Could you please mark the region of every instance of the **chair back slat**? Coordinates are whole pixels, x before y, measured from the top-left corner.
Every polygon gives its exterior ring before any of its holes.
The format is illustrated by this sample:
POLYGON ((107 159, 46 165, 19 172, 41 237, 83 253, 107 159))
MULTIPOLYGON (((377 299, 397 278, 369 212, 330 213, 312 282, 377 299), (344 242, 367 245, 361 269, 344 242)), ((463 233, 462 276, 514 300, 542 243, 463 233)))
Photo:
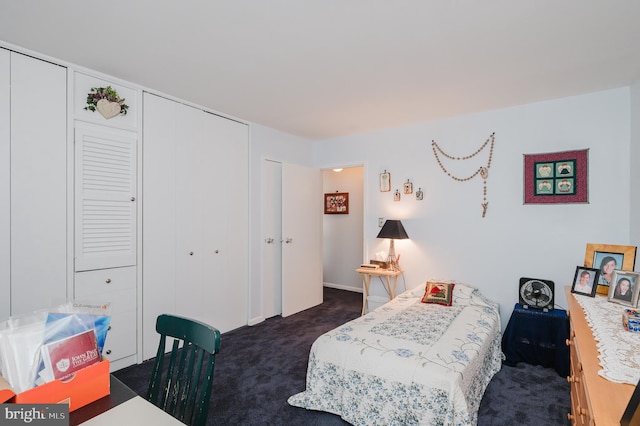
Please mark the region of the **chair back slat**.
POLYGON ((220 334, 218 330, 204 323, 187 318, 164 314, 157 318, 156 329, 160 336, 160 341, 147 394, 147 399, 182 422, 192 425, 205 425, 212 389, 215 360, 215 355, 220 351, 220 334), (168 337, 173 339, 170 353, 165 353, 166 343, 168 337), (168 359, 167 368, 163 367, 168 359))

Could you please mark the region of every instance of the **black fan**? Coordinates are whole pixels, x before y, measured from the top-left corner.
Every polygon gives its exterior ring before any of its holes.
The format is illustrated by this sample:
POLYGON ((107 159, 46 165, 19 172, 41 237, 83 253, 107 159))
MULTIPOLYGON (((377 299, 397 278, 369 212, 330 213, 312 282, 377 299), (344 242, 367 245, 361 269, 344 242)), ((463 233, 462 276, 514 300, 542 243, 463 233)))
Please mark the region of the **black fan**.
POLYGON ((523 307, 541 309, 545 311, 553 310, 554 306, 554 281, 526 278, 520 278, 519 298, 519 302, 523 307))

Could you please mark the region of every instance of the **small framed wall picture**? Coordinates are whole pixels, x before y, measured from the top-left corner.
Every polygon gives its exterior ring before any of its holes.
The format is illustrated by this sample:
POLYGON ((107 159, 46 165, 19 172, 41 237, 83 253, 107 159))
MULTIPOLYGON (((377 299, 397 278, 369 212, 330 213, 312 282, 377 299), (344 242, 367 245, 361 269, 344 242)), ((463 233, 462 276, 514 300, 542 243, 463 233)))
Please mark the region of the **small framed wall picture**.
POLYGON ((599 269, 577 266, 576 269, 572 286, 571 292, 574 293, 595 297, 600 271, 599 269))
POLYGON ((400 201, 401 199, 401 194, 399 190, 397 188, 394 194, 394 201, 400 201))
POLYGON ((349 193, 341 193, 338 192, 334 193, 324 193, 324 214, 349 214, 349 193))
POLYGON ((385 170, 382 174, 381 172, 379 179, 381 180, 379 182, 380 192, 390 192, 390 173, 385 170))
POLYGON ((615 270, 612 275, 612 282, 609 288, 608 301, 617 303, 633 307, 637 307, 638 301, 638 297, 640 289, 640 285, 638 284, 640 273, 629 271, 615 270))
POLYGON ((408 179, 407 182, 404 183, 404 194, 412 194, 413 192, 413 185, 408 179))
POLYGON ((416 192, 416 200, 423 200, 423 192, 420 187, 416 192))

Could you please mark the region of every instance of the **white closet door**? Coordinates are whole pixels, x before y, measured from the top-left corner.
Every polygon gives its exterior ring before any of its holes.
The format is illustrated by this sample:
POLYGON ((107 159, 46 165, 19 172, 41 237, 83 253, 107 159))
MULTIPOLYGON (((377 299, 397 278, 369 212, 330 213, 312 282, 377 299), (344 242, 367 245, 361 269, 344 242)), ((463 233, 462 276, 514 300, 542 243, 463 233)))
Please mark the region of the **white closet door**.
POLYGON ((283 243, 282 248, 283 270, 282 297, 282 316, 287 316, 322 303, 323 298, 322 267, 322 179, 320 170, 302 166, 283 163, 282 174, 282 198, 283 202, 282 215, 283 243))
POLYGON ((224 332, 247 325, 249 268, 248 231, 249 225, 248 208, 248 126, 237 122, 208 113, 204 113, 205 126, 204 157, 203 167, 205 172, 203 192, 204 232, 206 236, 204 274, 208 281, 203 284, 208 291, 208 297, 203 299, 202 314, 207 321, 224 332))
POLYGON ((177 118, 180 128, 179 142, 175 151, 176 173, 176 193, 175 197, 176 221, 175 225, 176 237, 176 254, 175 309, 178 314, 202 319, 203 307, 210 299, 208 293, 211 289, 212 285, 204 274, 204 264, 207 257, 205 246, 204 224, 205 218, 203 201, 205 188, 209 188, 212 183, 206 180, 204 163, 208 156, 203 150, 203 144, 205 128, 204 121, 204 113, 200 110, 182 105, 177 111, 177 118))
POLYGON ((82 271, 115 267, 131 266, 136 264, 136 171, 137 137, 135 133, 92 124, 77 123, 75 131, 75 156, 76 160, 75 237, 75 271, 82 271))
POLYGON ((248 256, 248 130, 246 125, 207 113, 201 110, 144 93, 143 188, 144 201, 143 218, 143 360, 155 356, 158 341, 154 322, 160 313, 174 313, 194 318, 209 323, 224 332, 245 325, 247 321, 248 256))
POLYGON ((0 48, 0 321, 7 319, 10 315, 10 192, 10 69, 10 51, 0 48))
POLYGON ((155 356, 158 344, 158 335, 155 330, 157 316, 164 313, 175 313, 175 296, 177 244, 176 239, 176 150, 182 138, 178 133, 176 122, 179 104, 151 94, 143 93, 143 170, 142 193, 144 203, 142 224, 143 228, 142 257, 143 278, 142 289, 143 293, 142 304, 142 358, 147 359, 155 356))
POLYGON ((11 53, 11 276, 11 315, 19 314, 66 301, 67 231, 66 225, 67 193, 67 122, 66 117, 67 103, 66 68, 16 53, 11 53))

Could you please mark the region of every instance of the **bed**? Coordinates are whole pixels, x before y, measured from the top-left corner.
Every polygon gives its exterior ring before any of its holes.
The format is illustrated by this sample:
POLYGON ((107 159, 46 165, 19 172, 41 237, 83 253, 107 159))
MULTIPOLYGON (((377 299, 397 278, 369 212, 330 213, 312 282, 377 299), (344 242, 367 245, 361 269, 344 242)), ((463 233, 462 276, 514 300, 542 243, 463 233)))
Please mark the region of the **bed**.
POLYGON ((293 406, 334 413, 353 425, 476 425, 479 405, 486 388, 495 373, 499 371, 502 362, 500 322, 498 304, 484 297, 477 289, 460 283, 450 286, 450 305, 424 302, 426 284, 406 292, 370 313, 324 334, 313 343, 309 357, 305 390, 288 398, 288 403, 293 406))

